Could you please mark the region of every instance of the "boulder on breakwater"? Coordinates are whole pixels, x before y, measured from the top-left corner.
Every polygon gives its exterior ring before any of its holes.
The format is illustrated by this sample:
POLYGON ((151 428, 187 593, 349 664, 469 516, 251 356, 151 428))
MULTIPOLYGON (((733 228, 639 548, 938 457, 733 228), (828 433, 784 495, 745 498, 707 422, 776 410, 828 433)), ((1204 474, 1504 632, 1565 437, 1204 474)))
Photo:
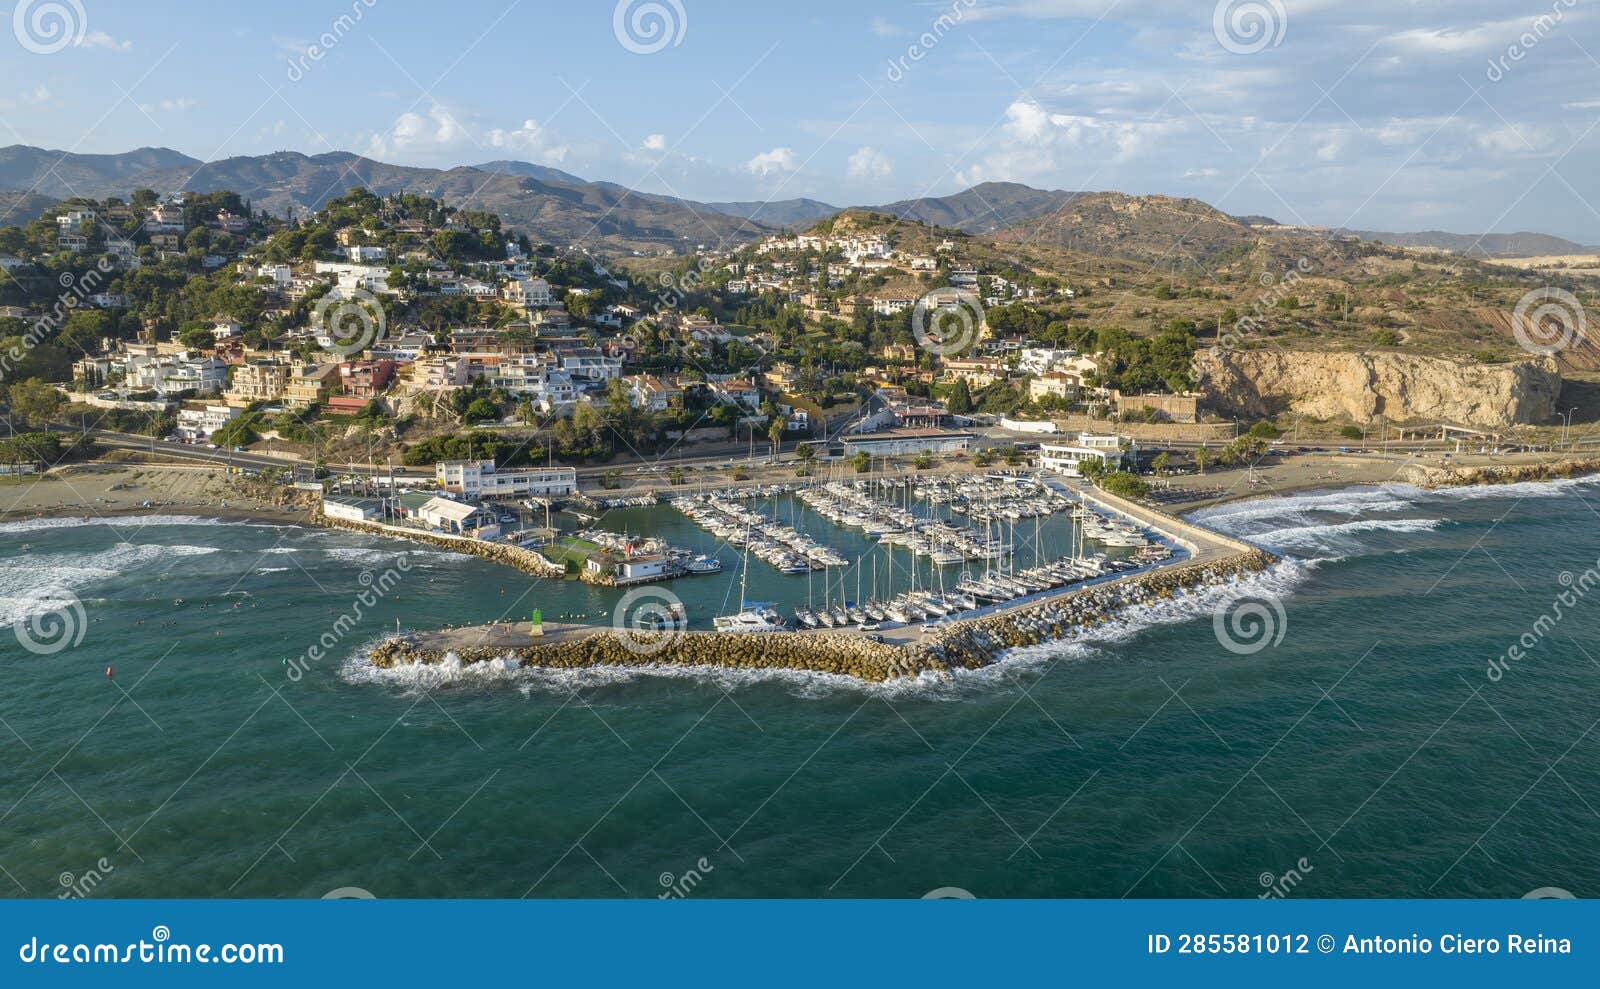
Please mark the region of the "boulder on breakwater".
POLYGON ((1409 480, 1420 487, 1431 488, 1543 481, 1600 473, 1600 458, 1568 458, 1549 462, 1471 466, 1414 466, 1409 469, 1409 480))
POLYGON ((382 524, 333 518, 319 512, 313 518, 315 523, 327 527, 383 536, 401 538, 429 545, 441 550, 476 555, 497 563, 507 565, 535 576, 559 578, 565 576, 565 568, 551 561, 536 551, 512 544, 450 536, 382 524))
POLYGON ((448 649, 421 645, 407 636, 387 638, 373 650, 370 661, 381 669, 410 664, 437 664, 450 655, 465 664, 511 658, 526 667, 564 669, 599 667, 715 667, 735 669, 782 669, 849 676, 875 683, 927 673, 946 674, 957 668, 974 669, 994 663, 1006 650, 1062 638, 1073 630, 1105 622, 1125 608, 1164 599, 1193 588, 1221 584, 1265 569, 1277 561, 1270 553, 1254 550, 1214 561, 1173 566, 1066 593, 988 616, 949 624, 906 646, 877 642, 855 633, 731 634, 708 632, 641 632, 602 628, 515 648, 489 645, 448 649))
POLYGON ((988 665, 1007 650, 1062 639, 1075 630, 1106 622, 1125 608, 1171 598, 1181 592, 1203 586, 1218 585, 1261 571, 1276 563, 1276 557, 1264 551, 1254 550, 1215 561, 1175 566, 1079 590, 1007 612, 952 624, 909 649, 913 665, 938 663, 949 667, 973 669, 988 665))
POLYGON ((733 669, 783 669, 850 676, 866 681, 877 682, 922 671, 904 668, 905 651, 897 646, 874 642, 860 635, 833 633, 794 635, 771 633, 658 632, 622 631, 605 628, 555 641, 516 648, 485 646, 447 650, 418 648, 403 637, 386 639, 372 651, 371 662, 382 669, 414 663, 435 664, 453 654, 463 665, 511 657, 526 667, 556 669, 603 667, 715 667, 733 669))

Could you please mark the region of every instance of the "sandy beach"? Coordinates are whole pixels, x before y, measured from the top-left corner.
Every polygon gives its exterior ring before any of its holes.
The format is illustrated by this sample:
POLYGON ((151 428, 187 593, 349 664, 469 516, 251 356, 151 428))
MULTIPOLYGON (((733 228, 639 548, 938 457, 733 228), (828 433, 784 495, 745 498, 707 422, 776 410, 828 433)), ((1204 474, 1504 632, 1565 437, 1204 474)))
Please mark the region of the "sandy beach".
POLYGON ((106 517, 158 513, 190 514, 229 519, 282 523, 307 521, 308 509, 284 505, 262 486, 214 467, 95 463, 60 468, 41 475, 0 480, 0 519, 11 520, 39 517, 86 516, 106 517))

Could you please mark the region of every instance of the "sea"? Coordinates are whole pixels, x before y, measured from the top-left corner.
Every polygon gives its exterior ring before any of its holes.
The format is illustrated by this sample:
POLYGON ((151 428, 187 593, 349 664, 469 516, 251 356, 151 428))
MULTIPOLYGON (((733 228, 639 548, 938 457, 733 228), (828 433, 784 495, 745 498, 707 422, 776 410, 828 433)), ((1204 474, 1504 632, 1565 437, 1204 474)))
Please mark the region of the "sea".
MULTIPOLYGON (((373 641, 392 631, 528 617, 608 622, 621 593, 529 577, 476 558, 351 533, 180 516, 0 522, 0 892, 16 897, 1502 897, 1600 894, 1600 480, 1425 491, 1398 485, 1228 503, 1192 518, 1280 555, 1268 573, 1135 610, 1069 640, 1016 651, 985 670, 878 685, 814 675, 717 670, 527 671, 501 663, 383 671, 365 660, 373 641)), ((785 576, 751 559, 749 596, 792 604, 869 594, 894 567, 823 577, 785 576)), ((741 557, 721 546, 724 573, 666 584, 700 624, 737 602, 741 557)), ((669 507, 616 512, 605 524, 716 552, 716 543, 669 507)), ((771 512, 853 552, 847 537, 780 498, 771 512)), ((1032 534, 1050 554, 1065 555, 1071 526, 1058 518, 1032 534)))

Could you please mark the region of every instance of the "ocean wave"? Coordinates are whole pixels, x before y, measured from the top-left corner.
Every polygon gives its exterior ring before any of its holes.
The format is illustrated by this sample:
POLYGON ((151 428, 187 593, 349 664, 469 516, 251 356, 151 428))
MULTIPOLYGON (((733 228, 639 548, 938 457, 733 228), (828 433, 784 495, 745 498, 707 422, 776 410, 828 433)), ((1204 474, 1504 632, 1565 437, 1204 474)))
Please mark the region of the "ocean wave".
POLYGON ((1564 497, 1575 488, 1600 484, 1600 475, 1589 475, 1582 477, 1520 482, 1501 484, 1487 484, 1440 488, 1419 492, 1426 498, 1447 501, 1469 501, 1499 498, 1512 498, 1516 499, 1564 497))
POLYGON ((188 515, 122 515, 114 516, 53 517, 0 522, 0 536, 61 528, 73 528, 85 526, 108 526, 117 528, 138 529, 153 526, 215 526, 225 524, 219 519, 188 515))
POLYGON ((1018 674, 1065 659, 1086 660, 1103 653, 1106 647, 1130 640, 1148 628, 1210 617, 1217 605, 1242 595, 1288 597, 1315 567, 1316 561, 1285 559, 1260 574, 1176 595, 1171 599, 1130 607, 1104 623, 1045 644, 1008 650, 991 665, 972 670, 954 670, 948 675, 926 672, 918 676, 873 684, 850 676, 784 669, 737 669, 715 666, 596 667, 575 669, 549 669, 521 666, 509 652, 497 660, 466 664, 450 653, 440 663, 378 668, 369 661, 373 642, 360 647, 341 665, 340 676, 347 683, 399 688, 408 695, 449 687, 512 687, 524 694, 570 698, 574 692, 651 680, 698 681, 729 692, 776 684, 798 699, 822 699, 845 694, 880 696, 886 700, 958 701, 1011 688, 1018 674))
POLYGON ((1233 535, 1247 535, 1272 522, 1283 521, 1305 523, 1311 521, 1310 513, 1326 513, 1353 516, 1371 512, 1393 512, 1412 507, 1421 490, 1404 484, 1310 492, 1299 495, 1254 499, 1199 510, 1187 516, 1188 520, 1233 535))
POLYGON ((115 579, 142 572, 164 573, 171 561, 212 555, 222 551, 214 547, 189 545, 137 544, 124 542, 102 551, 84 554, 34 554, 10 559, 0 570, 0 627, 14 625, 19 619, 49 608, 52 602, 59 604, 68 595, 81 596, 80 592, 115 579))
POLYGON ((1299 550, 1316 550, 1327 551, 1350 548, 1349 537, 1363 532, 1385 532, 1402 533, 1434 531, 1446 522, 1442 518, 1409 518, 1405 519, 1368 519, 1339 523, 1306 525, 1281 528, 1249 535, 1248 539, 1269 549, 1286 551, 1299 550))
POLYGON ((1158 600, 1125 608, 1104 623, 1079 630, 1062 639, 1008 650, 995 665, 971 673, 990 675, 1004 673, 1004 668, 1019 669, 1051 664, 1063 659, 1086 659, 1104 651, 1106 647, 1125 643, 1150 628, 1212 618, 1217 608, 1241 597, 1283 599, 1291 596, 1322 561, 1282 559, 1264 571, 1236 578, 1220 585, 1208 585, 1178 593, 1173 598, 1158 600))

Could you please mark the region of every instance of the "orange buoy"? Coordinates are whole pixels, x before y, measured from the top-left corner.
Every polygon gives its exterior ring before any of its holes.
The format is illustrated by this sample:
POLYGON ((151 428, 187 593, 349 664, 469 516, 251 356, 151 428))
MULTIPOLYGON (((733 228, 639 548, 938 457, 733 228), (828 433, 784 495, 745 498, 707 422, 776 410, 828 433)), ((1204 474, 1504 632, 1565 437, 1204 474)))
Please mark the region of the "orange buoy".
POLYGON ((106 669, 106 674, 107 678, 114 678, 114 671, 113 667, 109 666, 106 669))

